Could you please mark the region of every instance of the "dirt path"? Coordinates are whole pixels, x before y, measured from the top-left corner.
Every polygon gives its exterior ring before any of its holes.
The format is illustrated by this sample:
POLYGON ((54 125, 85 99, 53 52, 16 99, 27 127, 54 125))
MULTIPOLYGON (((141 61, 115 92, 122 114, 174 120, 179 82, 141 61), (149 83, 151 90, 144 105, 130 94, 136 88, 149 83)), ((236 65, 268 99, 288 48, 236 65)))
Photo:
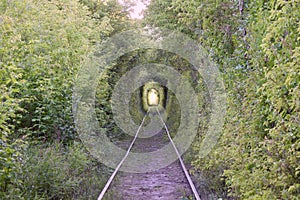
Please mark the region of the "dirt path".
MULTIPOLYGON (((175 162, 166 167, 153 172, 141 173, 136 174, 134 173, 128 173, 122 172, 118 173, 118 179, 113 182, 111 189, 114 195, 111 199, 115 200, 173 200, 188 199, 187 197, 191 196, 192 193, 190 189, 187 181, 181 168, 179 161, 175 161, 175 162)), ((132 151, 135 152, 148 152, 156 150, 160 148, 165 145, 168 141, 163 131, 150 138, 144 139, 137 139, 137 140, 132 151)), ((120 143, 119 146, 126 149, 132 138, 128 138, 120 143)), ((159 157, 153 161, 153 164, 157 163, 162 162, 163 157, 159 157)))

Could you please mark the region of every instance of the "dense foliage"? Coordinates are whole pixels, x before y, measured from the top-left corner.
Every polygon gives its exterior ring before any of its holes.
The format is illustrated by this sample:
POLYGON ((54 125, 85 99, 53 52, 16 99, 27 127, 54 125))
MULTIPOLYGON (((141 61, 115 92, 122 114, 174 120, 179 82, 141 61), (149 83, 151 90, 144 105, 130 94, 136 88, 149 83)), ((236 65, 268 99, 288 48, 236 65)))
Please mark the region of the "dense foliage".
POLYGON ((95 198, 94 189, 98 190, 102 183, 99 168, 91 169, 94 160, 72 143, 76 137, 72 113, 72 91, 77 72, 80 67, 82 61, 95 44, 119 29, 124 28, 126 15, 116 1, 104 2, 94 1, 44 0, 40 1, 32 0, 21 1, 17 0, 8 1, 0 0, 0 83, 1 101, 0 110, 1 114, 0 123, 0 199, 37 199, 80 198, 80 194, 87 198, 91 197, 95 198), (50 143, 62 144, 66 147, 54 148, 47 147, 50 143), (88 186, 87 179, 93 179, 88 186))
MULTIPOLYGON (((199 177, 198 184, 203 193, 214 193, 213 198, 256 199, 298 199, 300 194, 300 87, 300 20, 300 0, 256 0, 252 1, 242 0, 152 0, 148 8, 143 25, 165 27, 183 32, 203 45, 208 51, 222 73, 227 93, 227 114, 222 136, 218 144, 206 158, 198 157, 202 137, 207 127, 206 121, 209 117, 209 95, 206 87, 187 62, 176 55, 160 50, 141 49, 127 54, 121 57, 108 67, 97 88, 96 108, 99 124, 112 138, 119 137, 121 132, 113 121, 110 100, 113 88, 122 75, 135 66, 146 63, 161 63, 172 66, 190 80, 199 96, 202 115, 199 138, 194 142, 190 157, 192 163, 199 177)), ((117 0, 0 0, 0 156, 0 199, 89 199, 96 198, 108 170, 91 157, 77 140, 72 113, 72 89, 82 62, 95 43, 100 42, 113 34, 137 25, 133 20, 128 19, 126 9, 119 5, 117 0)), ((178 117, 180 113, 174 97, 169 104, 178 109, 169 109, 168 124, 173 131, 179 126, 178 117)), ((137 100, 134 96, 131 100, 131 114, 136 121, 141 120, 141 112, 135 107, 137 100)))
MULTIPOLYGON (((226 122, 220 143, 211 154, 205 158, 196 158, 193 163, 196 168, 201 171, 211 188, 221 196, 231 196, 243 199, 298 199, 300 191, 299 152, 300 145, 299 132, 300 91, 299 87, 300 77, 299 48, 300 44, 299 35, 300 31, 299 16, 300 1, 211 1, 186 1, 182 0, 172 1, 153 0, 149 7, 147 18, 147 23, 157 26, 163 26, 183 31, 199 41, 203 46, 207 48, 222 72, 227 87, 228 103, 226 122)), ((200 142, 196 142, 193 148, 197 151, 200 142)))

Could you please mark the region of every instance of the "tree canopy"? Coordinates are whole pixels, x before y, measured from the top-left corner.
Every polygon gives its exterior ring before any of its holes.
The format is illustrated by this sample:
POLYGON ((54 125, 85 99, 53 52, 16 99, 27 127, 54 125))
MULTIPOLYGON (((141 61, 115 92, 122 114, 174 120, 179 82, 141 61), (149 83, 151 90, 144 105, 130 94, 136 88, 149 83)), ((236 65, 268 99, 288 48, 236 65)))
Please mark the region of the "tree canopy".
MULTIPOLYGON (((78 140, 75 129, 72 108, 73 87, 83 61, 96 44, 121 31, 144 26, 162 27, 184 33, 204 47, 218 67, 224 80, 227 94, 227 110, 222 135, 216 147, 204 159, 200 155, 200 145, 207 128, 210 112, 210 102, 205 84, 187 61, 172 53, 156 49, 140 49, 122 56, 106 69, 104 78, 97 84, 96 109, 100 128, 106 129, 111 138, 121 138, 121 131, 114 122, 110 102, 113 87, 124 73, 139 64, 154 62, 170 65, 190 80, 199 98, 199 104, 204 114, 199 125, 198 136, 193 144, 189 160, 196 174, 202 174, 196 181, 206 183, 199 188, 220 198, 247 199, 298 199, 300 194, 300 75, 300 0, 256 0, 252 1, 244 0, 151 0, 143 20, 133 20, 128 17, 128 9, 119 4, 118 0, 0 0, 0 145, 0 199, 81 199, 96 198, 98 190, 109 171, 89 155, 78 140)), ((177 129, 179 112, 174 93, 171 99, 174 106, 168 110, 171 114, 167 122, 172 131, 177 129)), ((131 100, 131 114, 136 121, 141 120, 141 112, 136 108, 138 93, 131 100)))

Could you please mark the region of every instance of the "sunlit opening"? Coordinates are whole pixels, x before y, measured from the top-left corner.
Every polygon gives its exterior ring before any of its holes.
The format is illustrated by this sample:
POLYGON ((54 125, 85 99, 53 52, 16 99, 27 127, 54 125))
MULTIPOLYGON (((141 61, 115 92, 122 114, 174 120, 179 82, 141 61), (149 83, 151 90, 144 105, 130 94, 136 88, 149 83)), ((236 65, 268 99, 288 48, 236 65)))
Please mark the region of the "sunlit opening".
POLYGON ((130 18, 135 19, 142 19, 144 17, 143 13, 146 9, 150 2, 150 0, 118 0, 121 5, 126 6, 126 4, 133 4, 128 8, 130 18))
POLYGON ((159 96, 158 91, 154 89, 150 89, 148 92, 148 105, 151 106, 157 106, 159 102, 159 96))

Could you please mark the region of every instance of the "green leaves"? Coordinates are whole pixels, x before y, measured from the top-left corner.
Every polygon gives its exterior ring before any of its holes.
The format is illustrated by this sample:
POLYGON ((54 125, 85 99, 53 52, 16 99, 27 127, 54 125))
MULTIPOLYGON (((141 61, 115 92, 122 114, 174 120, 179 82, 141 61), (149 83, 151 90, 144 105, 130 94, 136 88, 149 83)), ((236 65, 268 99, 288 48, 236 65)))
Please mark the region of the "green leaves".
MULTIPOLYGON (((1 42, 4 47, 2 59, 2 63, 14 66, 20 74, 13 74, 5 81, 5 85, 10 85, 15 84, 14 92, 11 97, 17 99, 21 102, 20 107, 28 112, 19 118, 20 123, 16 128, 21 129, 29 126, 33 132, 35 136, 43 137, 49 140, 57 139, 62 140, 69 137, 74 133, 72 120, 71 105, 72 87, 76 72, 84 55, 89 51, 93 42, 99 38, 98 29, 93 21, 88 16, 90 12, 76 1, 48 1, 42 2, 30 1, 24 2, 16 0, 7 5, 1 28, 3 36, 1 42), (64 132, 65 136, 56 136, 60 132, 64 132)), ((17 71, 10 67, 11 71, 17 71)))
MULTIPOLYGON (((207 182, 207 187, 212 189, 220 196, 227 197, 219 188, 226 186, 229 195, 243 199, 296 199, 299 194, 299 132, 299 115, 300 94, 299 87, 300 79, 299 48, 300 44, 299 35, 300 1, 272 1, 217 1, 213 0, 197 1, 188 1, 178 0, 170 2, 165 1, 166 6, 159 1, 155 0, 150 3, 147 18, 147 23, 181 30, 200 41, 202 45, 209 49, 213 58, 218 64, 225 80, 228 95, 226 124, 218 147, 206 158, 200 159, 195 155, 194 165, 211 183, 207 182)), ((194 144, 194 149, 197 153, 201 138, 194 144)), ((200 135, 205 133, 205 128, 200 128, 200 135)))
MULTIPOLYGON (((8 191, 18 191, 14 184, 19 182, 18 177, 13 177, 13 174, 23 170, 21 163, 24 158, 24 150, 19 148, 26 140, 38 140, 46 142, 60 141, 68 144, 75 136, 72 112, 72 90, 77 71, 80 67, 82 61, 90 50, 95 42, 99 42, 101 34, 109 35, 116 28, 110 29, 112 16, 105 19, 99 18, 97 22, 88 8, 77 1, 61 0, 43 1, 29 0, 24 1, 18 0, 7 1, 0 0, 0 33, 1 37, 0 42, 0 136, 0 199, 3 195, 10 199, 21 199, 16 195, 11 197, 8 191)), ((96 5, 106 13, 103 3, 96 5)))

